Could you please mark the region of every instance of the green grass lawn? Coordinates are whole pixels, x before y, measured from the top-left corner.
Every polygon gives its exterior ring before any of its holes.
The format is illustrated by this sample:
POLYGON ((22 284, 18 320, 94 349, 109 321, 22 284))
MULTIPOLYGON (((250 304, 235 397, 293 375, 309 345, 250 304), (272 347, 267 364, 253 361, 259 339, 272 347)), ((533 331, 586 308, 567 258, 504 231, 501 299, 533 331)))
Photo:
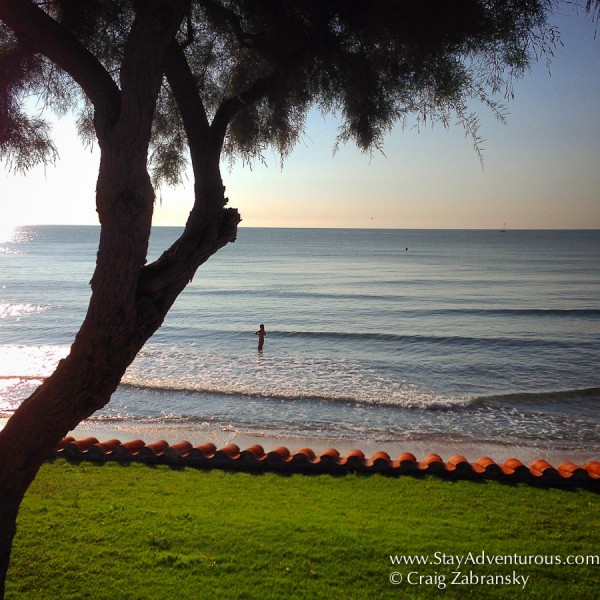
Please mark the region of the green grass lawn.
POLYGON ((503 597, 584 599, 599 597, 600 565, 555 564, 571 556, 599 555, 600 532, 599 495, 583 490, 573 491, 462 481, 452 482, 430 477, 424 479, 347 476, 342 477, 236 473, 114 464, 71 464, 62 459, 44 466, 28 493, 21 509, 7 588, 7 598, 63 599, 179 599, 358 598, 503 597), (552 565, 448 564, 451 555, 480 561, 484 551, 488 557, 542 557, 552 565), (453 571, 464 575, 520 577, 518 584, 471 583, 452 586, 453 571), (390 555, 429 556, 430 565, 391 565, 390 555), (402 575, 401 583, 393 586, 389 580, 392 572, 402 575), (523 590, 522 577, 529 577, 523 590))

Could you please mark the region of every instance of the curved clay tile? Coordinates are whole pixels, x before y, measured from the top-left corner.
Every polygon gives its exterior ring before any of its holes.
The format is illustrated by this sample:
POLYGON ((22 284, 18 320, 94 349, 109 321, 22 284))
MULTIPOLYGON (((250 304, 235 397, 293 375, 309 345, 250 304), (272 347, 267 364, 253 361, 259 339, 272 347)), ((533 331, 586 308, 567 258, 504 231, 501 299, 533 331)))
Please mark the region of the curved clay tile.
POLYGON ((86 453, 86 458, 93 461, 104 461, 108 460, 114 449, 120 445, 120 442, 117 440, 109 440, 106 442, 99 442, 89 447, 86 453))
POLYGON ((568 479, 572 479, 581 481, 585 481, 589 479, 588 472, 584 469, 580 467, 569 461, 563 461, 557 468, 559 475, 564 478, 568 479))
POLYGON ((263 447, 259 444, 255 444, 242 451, 240 454, 240 459, 262 460, 266 455, 263 447))
POLYGON ((170 455, 180 456, 184 456, 188 455, 193 448, 193 446, 190 442, 186 441, 181 441, 169 446, 169 447, 164 450, 164 452, 170 455))
POLYGON ((451 457, 447 460, 446 467, 447 471, 455 476, 459 475, 465 477, 474 475, 475 472, 472 466, 465 457, 461 455, 456 454, 451 457))
POLYGON ((303 471, 314 472, 314 467, 316 459, 316 455, 311 449, 307 448, 303 448, 291 456, 289 463, 291 469, 298 469, 299 471, 303 471))
POLYGON ((399 465, 405 462, 415 463, 416 464, 418 462, 414 454, 413 454, 409 452, 403 452, 396 460, 395 462, 399 464, 399 465))
POLYGON ((474 471, 479 474, 484 474, 489 477, 496 477, 502 475, 502 469, 492 458, 485 456, 480 458, 472 465, 474 471))
POLYGON ((120 440, 116 439, 111 439, 106 441, 97 443, 96 445, 104 454, 108 454, 112 452, 117 447, 121 445, 120 440))
POLYGON ((79 452, 84 452, 88 451, 90 447, 94 445, 99 443, 98 439, 94 437, 89 437, 79 440, 74 440, 67 445, 75 449, 79 452))
POLYGON ((296 454, 295 452, 294 458, 297 456, 301 457, 304 456, 311 462, 314 462, 316 458, 316 454, 315 453, 312 449, 308 448, 301 448, 296 454))
POLYGON ((403 452, 393 463, 393 467, 401 474, 418 473, 420 469, 420 466, 414 454, 407 452, 403 452))
POLYGON ((160 440, 153 443, 147 445, 139 450, 140 455, 143 456, 153 457, 162 455, 165 449, 169 447, 168 442, 164 440, 160 440))
POLYGON ((130 441, 122 443, 120 447, 115 448, 115 452, 122 449, 130 456, 138 454, 140 450, 146 446, 145 442, 140 439, 135 439, 130 441))
POLYGON ((586 464, 585 469, 588 473, 591 478, 596 479, 600 479, 600 462, 595 461, 591 461, 586 464))
POLYGON ((336 449, 332 448, 328 448, 324 450, 320 456, 320 460, 323 461, 323 460, 338 463, 340 458, 340 453, 336 449))
POLYGON ((441 473, 445 471, 445 467, 444 463, 442 459, 437 453, 432 453, 427 456, 421 461, 420 466, 421 471, 429 473, 441 473))
POLYGON ((74 437, 68 436, 70 437, 65 437, 61 440, 57 446, 56 450, 60 451, 64 449, 67 445, 68 444, 75 441, 74 437))
POLYGON ((217 448, 214 443, 208 442, 195 447, 195 450, 199 452, 203 457, 207 458, 211 457, 216 453, 217 448))
POLYGON ((349 460, 350 459, 355 460, 359 460, 363 462, 365 461, 366 457, 364 453, 360 450, 356 449, 348 452, 345 458, 345 460, 349 460))
POLYGON ((214 459, 235 459, 239 458, 240 454, 240 448, 235 444, 231 443, 217 450, 214 455, 214 459))
POLYGON ((358 450, 350 450, 346 455, 340 462, 340 465, 342 465, 346 471, 352 472, 357 471, 364 469, 366 463, 366 459, 365 455, 362 451, 358 450))
POLYGON ((461 455, 455 454, 448 459, 447 464, 447 470, 454 470, 461 465, 465 464, 469 464, 466 458, 461 455))
POLYGON ((551 465, 546 461, 542 459, 538 459, 531 464, 530 470, 532 475, 536 478, 541 478, 545 480, 554 482, 559 480, 560 476, 557 470, 551 465))
POLYGON ((281 463, 290 460, 290 452, 288 448, 281 446, 271 451, 267 454, 265 458, 265 462, 277 463, 281 463))
POLYGON ((391 464, 391 459, 389 454, 387 452, 383 451, 378 451, 372 455, 369 461, 371 464, 375 464, 378 462, 382 462, 387 464, 391 464))
POLYGON ((380 452, 375 452, 367 462, 366 465, 373 473, 388 474, 392 474, 394 471, 393 463, 388 453, 384 451, 378 451, 380 452))
POLYGON ((524 480, 530 477, 531 475, 529 468, 525 466, 522 462, 515 458, 508 458, 503 464, 501 468, 503 475, 510 477, 515 478, 520 481, 524 480))

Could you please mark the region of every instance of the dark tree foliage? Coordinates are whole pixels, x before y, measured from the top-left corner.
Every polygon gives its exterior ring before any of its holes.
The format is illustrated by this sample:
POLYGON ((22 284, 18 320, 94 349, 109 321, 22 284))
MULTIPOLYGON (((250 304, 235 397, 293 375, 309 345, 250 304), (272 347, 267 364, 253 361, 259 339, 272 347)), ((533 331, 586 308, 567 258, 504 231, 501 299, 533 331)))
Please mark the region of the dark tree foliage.
MULTIPOLYGON (((476 122, 466 107, 469 99, 479 99, 500 114, 499 101, 509 92, 512 78, 521 76, 537 52, 550 52, 558 33, 548 24, 548 16, 556 6, 552 0, 444 0, 395 1, 391 0, 255 0, 202 0, 190 2, 176 38, 193 74, 207 117, 226 130, 223 150, 226 155, 252 161, 270 144, 285 158, 301 134, 307 113, 312 107, 341 116, 340 142, 354 140, 363 152, 379 147, 392 126, 412 115, 419 121, 440 120, 446 125, 454 114, 474 133, 476 122)), ((60 113, 76 111, 81 132, 87 141, 94 139, 91 104, 70 75, 4 26, 0 28, 0 155, 17 171, 55 157, 48 127, 32 107, 48 107, 60 113)), ((44 0, 37 4, 73 34, 100 62, 118 85, 126 37, 134 19, 135 3, 122 0, 44 0)), ((186 135, 169 83, 163 82, 154 122, 150 163, 155 182, 175 184, 186 162, 186 135)), ((588 1, 588 10, 598 10, 598 2, 588 1)))
POLYGON ((270 145, 285 159, 301 135, 308 112, 314 108, 340 117, 338 143, 354 141, 363 153, 379 149, 392 126, 413 117, 417 123, 439 122, 447 126, 454 119, 463 124, 478 149, 477 119, 467 107, 477 99, 502 118, 502 101, 512 98, 512 79, 522 76, 533 60, 551 56, 559 35, 549 19, 563 4, 598 19, 600 0, 565 2, 545 0, 0 0, 0 160, 17 173, 57 158, 45 112, 74 113, 84 143, 97 143, 101 153, 95 201, 101 227, 98 253, 87 314, 67 356, 31 396, 23 401, 0 433, 0 597, 3 593, 20 503, 35 474, 65 434, 109 401, 128 365, 161 324, 173 303, 203 262, 235 238, 240 216, 228 206, 220 170, 221 159, 256 161, 270 145), (156 185, 178 183, 184 169, 190 168, 195 182, 190 213, 181 237, 154 262, 146 264, 156 185))

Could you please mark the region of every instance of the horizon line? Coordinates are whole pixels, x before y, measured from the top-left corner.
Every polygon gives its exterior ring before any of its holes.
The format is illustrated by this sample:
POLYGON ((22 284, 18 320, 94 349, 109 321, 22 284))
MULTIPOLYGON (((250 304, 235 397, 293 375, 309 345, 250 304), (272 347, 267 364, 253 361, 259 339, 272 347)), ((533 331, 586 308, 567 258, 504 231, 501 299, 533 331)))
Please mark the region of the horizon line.
MULTIPOLYGON (((377 227, 373 226, 369 227, 353 226, 300 226, 270 225, 258 226, 252 225, 248 226, 239 224, 238 229, 279 229, 302 230, 375 230, 389 231, 393 230, 404 231, 493 231, 503 232, 520 231, 600 231, 600 226, 596 227, 516 227, 512 228, 494 227, 377 227)), ((26 227, 93 227, 100 228, 101 224, 79 223, 22 223, 12 225, 13 228, 26 227)), ((186 225, 168 225, 153 224, 151 229, 158 228, 184 229, 186 225)))

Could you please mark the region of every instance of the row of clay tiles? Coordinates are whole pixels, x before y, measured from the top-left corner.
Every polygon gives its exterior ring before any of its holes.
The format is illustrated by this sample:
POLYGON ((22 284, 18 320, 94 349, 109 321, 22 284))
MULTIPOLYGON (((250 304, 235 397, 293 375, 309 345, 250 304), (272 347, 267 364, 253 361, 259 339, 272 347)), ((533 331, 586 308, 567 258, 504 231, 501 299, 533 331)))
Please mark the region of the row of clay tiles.
POLYGON ((364 474, 379 473, 389 475, 420 475, 431 474, 456 479, 492 479, 548 485, 563 485, 592 488, 600 492, 600 462, 591 461, 583 468, 565 460, 556 468, 543 460, 535 460, 529 468, 513 457, 500 465, 486 456, 470 463, 461 455, 454 455, 445 463, 438 454, 431 454, 419 462, 413 454, 406 452, 394 460, 385 452, 381 451, 368 458, 359 450, 352 450, 343 458, 336 449, 327 449, 318 457, 311 449, 305 448, 293 454, 285 446, 266 453, 261 445, 254 445, 242 451, 233 443, 218 449, 213 443, 206 443, 195 447, 185 440, 171 445, 165 441, 147 444, 140 440, 121 442, 115 439, 100 443, 94 436, 79 440, 69 437, 63 439, 54 454, 72 460, 135 462, 207 469, 212 468, 253 472, 320 473, 336 474, 357 473, 364 474))

